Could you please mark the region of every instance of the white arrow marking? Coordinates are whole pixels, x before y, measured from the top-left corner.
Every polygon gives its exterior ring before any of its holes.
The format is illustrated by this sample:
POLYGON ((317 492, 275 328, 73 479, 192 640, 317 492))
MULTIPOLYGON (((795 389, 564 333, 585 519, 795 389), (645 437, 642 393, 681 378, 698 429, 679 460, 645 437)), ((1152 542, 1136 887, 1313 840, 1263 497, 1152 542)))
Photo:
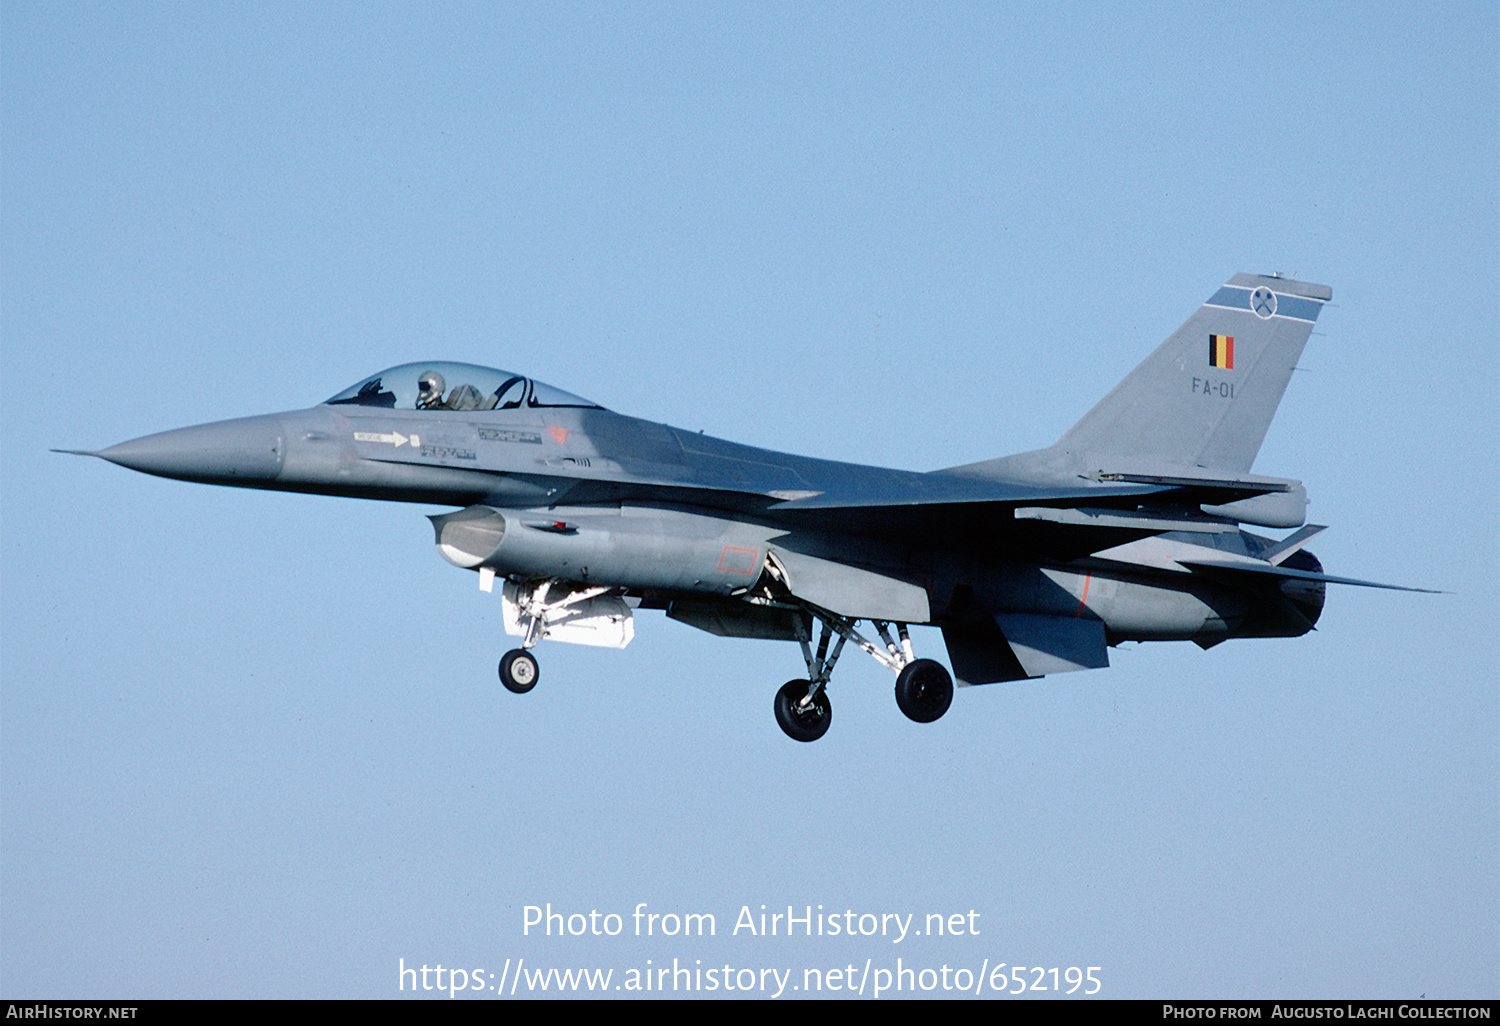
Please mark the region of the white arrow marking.
MULTIPOLYGON (((388 433, 356 432, 353 437, 357 441, 393 444, 397 448, 408 442, 408 437, 398 433, 388 433)), ((410 441, 413 446, 418 445, 417 438, 413 435, 410 441)))

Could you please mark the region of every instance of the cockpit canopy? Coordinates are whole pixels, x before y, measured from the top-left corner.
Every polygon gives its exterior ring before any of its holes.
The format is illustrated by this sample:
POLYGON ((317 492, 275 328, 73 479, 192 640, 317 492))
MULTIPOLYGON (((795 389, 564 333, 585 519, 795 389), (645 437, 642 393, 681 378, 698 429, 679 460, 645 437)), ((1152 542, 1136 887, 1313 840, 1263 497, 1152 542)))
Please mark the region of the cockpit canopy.
POLYGON ((473 411, 552 407, 600 408, 596 404, 548 385, 505 371, 470 364, 438 361, 407 364, 391 368, 358 383, 325 401, 329 405, 357 405, 391 409, 442 411, 473 411))

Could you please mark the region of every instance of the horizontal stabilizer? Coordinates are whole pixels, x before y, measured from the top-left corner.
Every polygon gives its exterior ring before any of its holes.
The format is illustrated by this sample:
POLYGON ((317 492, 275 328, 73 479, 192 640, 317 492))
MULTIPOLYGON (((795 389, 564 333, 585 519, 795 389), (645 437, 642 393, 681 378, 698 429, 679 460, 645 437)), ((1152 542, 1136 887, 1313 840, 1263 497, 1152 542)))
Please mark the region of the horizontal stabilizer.
POLYGON ((1290 578, 1348 585, 1431 594, 1443 594, 1440 591, 1388 584, 1357 579, 1333 576, 1318 572, 1295 569, 1254 560, 1196 560, 1178 559, 1177 563, 1188 568, 1230 574, 1253 574, 1271 577, 1290 578))

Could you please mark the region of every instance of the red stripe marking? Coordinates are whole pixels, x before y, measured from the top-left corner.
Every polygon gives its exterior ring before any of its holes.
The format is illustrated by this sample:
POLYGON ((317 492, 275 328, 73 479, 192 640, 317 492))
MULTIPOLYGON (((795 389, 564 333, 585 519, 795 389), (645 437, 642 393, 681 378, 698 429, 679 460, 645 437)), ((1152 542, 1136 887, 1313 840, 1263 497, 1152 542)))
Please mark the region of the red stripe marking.
POLYGON ((1078 618, 1083 612, 1085 608, 1088 596, 1089 589, 1091 582, 1091 573, 1086 575, 1084 585, 1078 608, 1073 617, 1078 618))

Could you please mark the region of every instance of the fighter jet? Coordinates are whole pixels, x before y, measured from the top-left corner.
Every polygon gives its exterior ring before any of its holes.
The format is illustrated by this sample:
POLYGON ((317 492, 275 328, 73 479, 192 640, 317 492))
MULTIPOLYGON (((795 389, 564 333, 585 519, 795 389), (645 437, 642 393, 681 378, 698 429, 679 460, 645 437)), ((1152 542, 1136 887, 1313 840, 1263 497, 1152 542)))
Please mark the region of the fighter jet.
POLYGON ((893 672, 899 710, 919 724, 943 717, 960 687, 1107 667, 1110 648, 1126 641, 1188 640, 1206 649, 1229 639, 1301 636, 1320 619, 1327 583, 1394 587, 1328 575, 1305 544, 1324 527, 1305 523, 1307 493, 1299 480, 1249 472, 1330 288, 1280 277, 1237 274, 1050 448, 929 472, 885 469, 767 451, 623 415, 521 374, 455 362, 413 362, 369 376, 310 409, 225 421, 153 434, 89 454, 134 470, 186 481, 458 507, 430 517, 441 557, 477 575, 481 591, 500 590, 504 629, 521 641, 499 661, 499 681, 512 692, 528 693, 540 679, 534 647, 544 640, 623 648, 633 639, 635 611, 652 610, 715 635, 797 642, 807 670, 775 694, 775 719, 788 737, 806 742, 823 736, 832 721, 829 680, 850 643, 893 672), (910 626, 938 627, 953 673, 932 658, 917 658, 910 626), (1278 541, 1242 525, 1294 530, 1278 541))

